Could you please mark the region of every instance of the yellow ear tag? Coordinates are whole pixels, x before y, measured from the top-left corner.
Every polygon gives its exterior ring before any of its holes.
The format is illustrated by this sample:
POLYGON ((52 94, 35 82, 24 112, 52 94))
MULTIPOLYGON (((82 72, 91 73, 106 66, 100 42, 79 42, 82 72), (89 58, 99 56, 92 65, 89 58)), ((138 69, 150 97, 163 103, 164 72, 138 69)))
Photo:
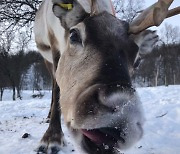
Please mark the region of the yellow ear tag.
POLYGON ((58 5, 63 8, 67 10, 72 10, 73 6, 73 4, 69 4, 59 3, 58 5))

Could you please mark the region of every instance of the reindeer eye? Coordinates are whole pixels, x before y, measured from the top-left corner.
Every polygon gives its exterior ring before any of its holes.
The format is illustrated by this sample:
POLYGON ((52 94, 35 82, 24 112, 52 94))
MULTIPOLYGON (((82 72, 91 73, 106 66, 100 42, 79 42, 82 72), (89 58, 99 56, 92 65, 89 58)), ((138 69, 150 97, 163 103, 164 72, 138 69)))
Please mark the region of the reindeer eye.
POLYGON ((71 29, 70 32, 70 42, 71 44, 82 43, 82 42, 79 31, 76 29, 71 29))

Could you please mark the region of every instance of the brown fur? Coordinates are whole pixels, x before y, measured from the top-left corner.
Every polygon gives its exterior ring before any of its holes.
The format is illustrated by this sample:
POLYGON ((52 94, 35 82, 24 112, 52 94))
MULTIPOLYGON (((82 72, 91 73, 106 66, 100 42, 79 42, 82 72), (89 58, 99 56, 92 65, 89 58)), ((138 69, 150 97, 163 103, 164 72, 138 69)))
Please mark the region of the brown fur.
MULTIPOLYGON (((56 80, 54 74, 57 68, 57 65, 60 57, 60 53, 58 49, 57 50, 58 42, 54 34, 50 29, 48 32, 48 34, 50 43, 50 47, 46 45, 39 43, 37 43, 37 48, 38 46, 40 50, 45 51, 51 48, 53 60, 53 64, 47 61, 45 61, 45 63, 52 77, 53 81, 52 95, 51 106, 48 116, 48 119, 50 116, 50 122, 49 126, 47 130, 43 136, 41 140, 42 143, 50 144, 51 143, 59 143, 57 144, 62 145, 64 144, 63 139, 63 135, 61 125, 61 112, 59 104, 59 99, 60 91, 59 87, 56 82, 56 80)), ((40 146, 38 150, 41 151, 41 149, 44 149, 44 147, 40 146)))
POLYGON ((98 73, 98 69, 97 68, 101 60, 101 59, 98 55, 98 53, 92 52, 88 52, 92 54, 88 55, 82 53, 81 56, 78 56, 79 52, 82 52, 80 51, 75 51, 72 49, 62 55, 61 60, 58 66, 57 73, 56 71, 56 76, 58 84, 62 90, 61 91, 61 96, 62 96, 60 100, 61 105, 63 114, 66 122, 69 122, 73 119, 70 119, 69 114, 76 114, 72 112, 76 105, 74 101, 78 98, 77 97, 81 92, 92 84, 91 81, 95 78, 98 73), (72 53, 76 54, 72 56, 71 55, 72 53), (96 61, 96 63, 93 62, 96 61))
POLYGON ((43 43, 36 43, 38 49, 42 51, 49 51, 50 50, 50 46, 43 43))

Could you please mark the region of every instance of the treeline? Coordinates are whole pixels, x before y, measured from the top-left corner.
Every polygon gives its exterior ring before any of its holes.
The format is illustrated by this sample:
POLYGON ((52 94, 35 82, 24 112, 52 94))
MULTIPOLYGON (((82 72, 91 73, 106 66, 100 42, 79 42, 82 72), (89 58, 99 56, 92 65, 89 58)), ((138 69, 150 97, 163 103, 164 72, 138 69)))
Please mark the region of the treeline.
POLYGON ((172 45, 162 44, 164 45, 155 48, 151 54, 144 56, 142 62, 138 69, 136 70, 134 75, 133 78, 134 83, 139 85, 140 86, 154 86, 167 85, 165 86, 171 85, 180 84, 180 44, 170 44, 172 45))
MULTIPOLYGON (((10 53, 4 48, 0 48, 0 100, 2 100, 3 93, 5 89, 12 89, 13 93, 12 99, 21 98, 21 90, 37 90, 39 91, 43 89, 51 89, 51 79, 48 71, 47 70, 42 57, 38 52, 34 51, 25 52, 21 50, 15 54, 10 53)), ((139 86, 152 86, 169 85, 180 84, 180 44, 168 45, 163 45, 155 48, 152 53, 143 57, 142 61, 139 67, 135 72, 133 78, 133 82, 139 86)))
POLYGON ((17 98, 21 99, 21 90, 28 89, 37 90, 46 89, 51 87, 51 81, 50 76, 45 66, 44 61, 40 54, 38 52, 34 51, 25 52, 21 50, 15 54, 13 54, 9 52, 4 48, 0 48, 0 100, 2 100, 4 90, 8 88, 13 90, 13 94, 12 99, 14 100, 17 98))

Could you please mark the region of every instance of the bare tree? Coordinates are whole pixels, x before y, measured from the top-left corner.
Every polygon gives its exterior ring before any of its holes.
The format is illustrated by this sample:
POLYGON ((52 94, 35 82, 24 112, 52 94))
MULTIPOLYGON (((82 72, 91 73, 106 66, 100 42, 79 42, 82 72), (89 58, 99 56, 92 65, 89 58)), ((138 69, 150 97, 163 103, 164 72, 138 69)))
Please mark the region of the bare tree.
MULTIPOLYGON (((0 23, 4 25, 5 25, 5 29, 3 29, 3 32, 8 29, 10 28, 12 29, 17 28, 21 28, 25 26, 30 27, 32 22, 35 18, 35 14, 42 0, 1 0, 0 3, 0 23)), ((144 0, 113 0, 113 1, 117 15, 122 18, 125 19, 130 22, 137 14, 142 8, 144 4, 144 0)))
POLYGON ((29 42, 29 39, 26 34, 28 33, 24 31, 22 31, 17 35, 19 35, 18 38, 19 39, 14 42, 17 44, 17 49, 20 51, 25 51, 25 48, 26 50, 29 42))
POLYGON ((26 34, 26 39, 27 37, 29 42, 31 39, 33 29, 33 25, 32 22, 34 21, 36 12, 37 11, 39 6, 42 1, 40 0, 1 0, 0 3, 0 35, 3 35, 7 30, 14 34, 18 31, 20 32, 24 27, 27 29, 26 34))
POLYGON ((175 44, 180 43, 180 36, 179 38, 180 34, 180 30, 178 26, 174 26, 170 24, 165 23, 165 24, 161 31, 161 38, 162 42, 164 42, 166 44, 175 44))
MULTIPOLYGON (((0 74, 0 101, 2 101, 3 93, 5 88, 9 86, 9 81, 6 75, 7 75, 8 71, 7 73, 7 70, 6 70, 0 66, 0 71, 1 69, 0 74)), ((4 62, 4 59, 8 56, 6 52, 5 53, 5 49, 1 46, 0 47, 0 65, 3 60, 4 62)))
POLYGON ((35 14, 39 5, 41 2, 41 0, 5 0, 1 0, 0 3, 0 21, 6 25, 4 30, 11 28, 11 29, 24 27, 24 26, 28 25, 27 26, 31 25, 31 22, 34 21, 35 17, 35 14))
POLYGON ((179 79, 180 73, 180 51, 179 53, 180 48, 180 44, 170 44, 168 45, 164 44, 164 45, 156 47, 153 51, 153 52, 149 54, 150 55, 144 57, 144 60, 140 66, 139 69, 136 70, 134 78, 135 78, 135 80, 139 79, 138 82, 141 82, 141 79, 145 80, 144 81, 143 85, 152 86, 165 85, 167 86, 171 84, 175 85, 176 84, 180 84, 180 77, 179 79))
POLYGON ((122 19, 127 21, 128 22, 132 22, 133 19, 137 16, 139 12, 141 12, 142 9, 144 5, 144 0, 113 0, 113 2, 117 16, 122 19))

